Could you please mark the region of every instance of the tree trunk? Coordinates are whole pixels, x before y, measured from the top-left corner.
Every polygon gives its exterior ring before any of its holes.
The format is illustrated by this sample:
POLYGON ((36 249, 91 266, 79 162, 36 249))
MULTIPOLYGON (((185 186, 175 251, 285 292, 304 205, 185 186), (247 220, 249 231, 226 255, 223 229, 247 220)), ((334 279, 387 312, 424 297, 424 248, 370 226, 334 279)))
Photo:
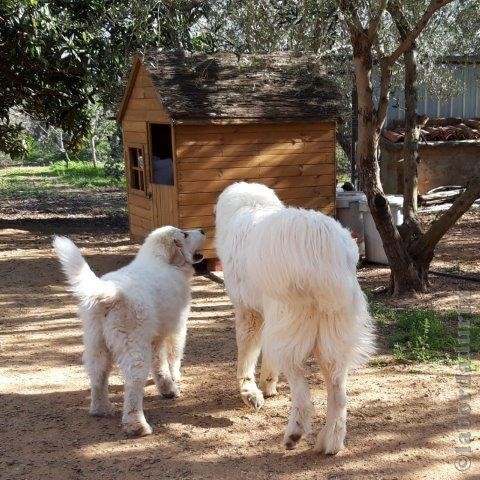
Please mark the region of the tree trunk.
POLYGON ((66 168, 70 167, 69 166, 70 159, 67 151, 65 148, 63 140, 63 131, 61 130, 59 130, 59 145, 60 151, 64 154, 65 158, 66 168))
POLYGON ((96 147, 96 143, 95 141, 96 137, 95 135, 91 135, 91 140, 92 158, 92 163, 95 168, 97 167, 97 162, 96 147))
POLYGON ((416 109, 418 100, 416 51, 414 46, 404 54, 405 76, 404 91, 405 89, 405 129, 404 152, 404 163, 403 167, 404 175, 404 196, 403 213, 405 222, 416 221, 417 216, 418 178, 417 166, 419 162, 418 147, 420 136, 420 130, 418 126, 416 109))
MULTIPOLYGON (((411 246, 424 234, 417 217, 418 207, 418 169, 419 157, 418 150, 420 135, 420 128, 418 122, 417 109, 418 97, 416 48, 415 44, 404 53, 405 80, 404 84, 405 106, 405 128, 403 174, 404 179, 403 192, 403 224, 399 230, 403 240, 412 259, 413 265, 417 272, 420 282, 420 290, 424 292, 428 290, 429 283, 428 278, 428 270, 433 256, 418 256, 412 255, 411 246)), ((403 33, 402 38, 407 34, 403 33)))
POLYGON ((361 187, 367 197, 369 206, 391 268, 391 294, 396 295, 409 294, 426 290, 428 283, 428 269, 438 242, 446 232, 471 205, 480 194, 480 178, 473 179, 467 189, 424 235, 417 220, 417 194, 418 130, 416 111, 417 104, 415 42, 435 12, 454 0, 430 0, 429 5, 415 25, 411 27, 402 12, 402 4, 399 0, 382 1, 376 16, 372 17, 367 28, 361 23, 357 3, 352 0, 336 0, 344 16, 351 38, 356 76, 356 86, 358 101, 358 130, 357 159, 361 187), (403 54, 405 65, 405 83, 407 111, 406 116, 407 133, 405 143, 405 202, 404 209, 406 222, 399 229, 394 225, 387 199, 383 192, 379 173, 378 150, 380 133, 386 119, 393 66, 403 54), (378 37, 378 31, 382 15, 386 8, 391 14, 403 40, 389 56, 379 58, 380 74, 380 93, 377 107, 375 110, 371 78, 373 59, 373 47, 378 37))
MULTIPOLYGON (((381 186, 378 156, 380 129, 384 119, 378 119, 374 109, 371 77, 373 61, 371 51, 371 46, 367 38, 358 33, 353 43, 358 103, 358 129, 357 162, 361 187, 367 197, 370 210, 379 233, 391 268, 391 284, 390 288, 393 295, 401 295, 422 289, 420 280, 411 258, 406 249, 399 232, 393 221, 388 202, 381 186)), ((388 75, 384 75, 383 81, 389 81, 388 75)))

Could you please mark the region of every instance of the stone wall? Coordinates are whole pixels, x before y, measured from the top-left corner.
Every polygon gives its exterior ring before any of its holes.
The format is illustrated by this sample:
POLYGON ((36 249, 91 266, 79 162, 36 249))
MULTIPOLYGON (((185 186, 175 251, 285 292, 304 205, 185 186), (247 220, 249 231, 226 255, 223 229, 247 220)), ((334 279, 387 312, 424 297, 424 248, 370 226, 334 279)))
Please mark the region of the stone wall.
MULTIPOLYGON (((441 142, 422 142, 419 147, 420 162, 418 167, 419 185, 418 190, 421 195, 434 188, 444 185, 465 185, 472 176, 480 176, 480 141, 463 140, 465 141, 441 142)), ((381 150, 380 162, 381 168, 381 178, 385 193, 392 194, 403 194, 403 143, 393 143, 382 137, 380 142, 381 150)))

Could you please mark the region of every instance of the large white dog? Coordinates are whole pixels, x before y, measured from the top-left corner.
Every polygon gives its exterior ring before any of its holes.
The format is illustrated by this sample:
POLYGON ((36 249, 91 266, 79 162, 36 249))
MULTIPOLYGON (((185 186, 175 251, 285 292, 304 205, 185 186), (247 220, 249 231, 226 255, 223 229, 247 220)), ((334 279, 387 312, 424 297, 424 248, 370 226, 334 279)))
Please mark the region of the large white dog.
POLYGON ((108 397, 108 378, 113 360, 118 364, 124 378, 125 386, 122 422, 125 433, 130 436, 149 435, 152 431, 143 414, 143 391, 150 369, 160 394, 169 398, 179 395, 176 383, 180 378, 180 366, 186 338, 186 322, 190 309, 190 278, 193 273, 192 264, 202 260, 202 256, 197 252, 206 240, 202 230, 184 231, 168 226, 153 231, 146 239, 132 262, 127 266, 98 278, 92 271, 73 242, 64 237, 55 237, 54 246, 75 296, 80 300, 79 314, 84 326, 84 363, 91 382, 91 397, 90 414, 96 416, 111 415, 112 407, 108 397))
POLYGON ((305 433, 310 433, 313 408, 302 365, 309 355, 314 355, 324 375, 327 391, 327 406, 326 425, 317 437, 316 450, 335 455, 343 447, 346 430, 346 378, 349 368, 360 364, 373 352, 373 332, 366 300, 356 279, 356 266, 359 256, 357 247, 349 232, 333 219, 315 211, 285 207, 272 190, 260 184, 240 182, 227 187, 219 197, 216 207, 216 248, 223 265, 226 288, 235 307, 238 354, 238 378, 241 396, 245 403, 257 409, 262 406, 265 397, 255 384, 255 365, 262 349, 261 387, 266 396, 275 395, 279 370, 286 375, 291 390, 292 410, 284 438, 285 447, 291 450, 305 433))

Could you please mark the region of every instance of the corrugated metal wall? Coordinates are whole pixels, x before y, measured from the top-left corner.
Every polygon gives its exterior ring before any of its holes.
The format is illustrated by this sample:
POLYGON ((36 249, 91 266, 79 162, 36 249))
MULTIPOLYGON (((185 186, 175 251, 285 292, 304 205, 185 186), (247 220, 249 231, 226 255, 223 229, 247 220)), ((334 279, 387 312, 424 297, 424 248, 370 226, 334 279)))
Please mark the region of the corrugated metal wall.
MULTIPOLYGON (((464 92, 460 95, 453 97, 446 101, 441 101, 436 98, 423 87, 419 87, 418 113, 433 117, 447 117, 476 118, 480 118, 480 63, 470 63, 468 64, 452 64, 451 67, 456 77, 464 86, 464 92)), ((387 120, 387 124, 396 119, 400 119, 404 117, 404 104, 403 91, 396 90, 391 96, 387 120)))

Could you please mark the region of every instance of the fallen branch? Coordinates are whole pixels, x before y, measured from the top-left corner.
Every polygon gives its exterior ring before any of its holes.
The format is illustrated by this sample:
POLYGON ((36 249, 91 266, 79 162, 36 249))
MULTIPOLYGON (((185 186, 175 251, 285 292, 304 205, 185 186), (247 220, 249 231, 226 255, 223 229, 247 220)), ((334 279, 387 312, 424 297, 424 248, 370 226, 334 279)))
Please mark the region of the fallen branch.
POLYGON ((454 202, 449 209, 445 212, 435 221, 431 225, 428 231, 421 237, 413 248, 411 253, 418 257, 425 258, 432 255, 437 244, 445 234, 465 212, 469 209, 476 199, 480 198, 480 177, 474 177, 468 184, 465 190, 454 202))

